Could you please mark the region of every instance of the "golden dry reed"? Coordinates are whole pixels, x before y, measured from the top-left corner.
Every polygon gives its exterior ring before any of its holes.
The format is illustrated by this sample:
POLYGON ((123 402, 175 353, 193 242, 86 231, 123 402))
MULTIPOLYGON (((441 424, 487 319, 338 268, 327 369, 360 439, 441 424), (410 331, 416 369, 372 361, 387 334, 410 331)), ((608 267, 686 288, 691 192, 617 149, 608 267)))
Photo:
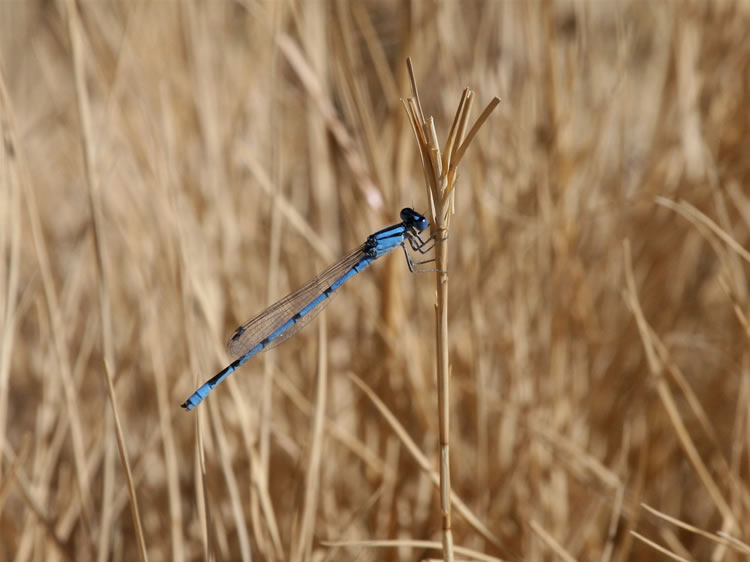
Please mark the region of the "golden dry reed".
POLYGON ((0 3, 0 560, 441 560, 447 502, 454 560, 746 560, 750 551, 750 178, 749 157, 750 10, 745 2, 518 1, 118 2, 34 1, 0 3), (443 144, 465 87, 474 91, 467 131, 495 96, 503 98, 462 154, 451 202, 445 349, 449 379, 450 494, 439 487, 441 437, 438 409, 434 275, 411 275, 396 251, 348 283, 322 316, 289 342, 245 364, 190 414, 178 407, 197 386, 227 364, 224 341, 237 325, 303 283, 410 207, 430 215, 421 155, 403 101, 412 96, 405 59, 411 56, 422 108, 443 144))

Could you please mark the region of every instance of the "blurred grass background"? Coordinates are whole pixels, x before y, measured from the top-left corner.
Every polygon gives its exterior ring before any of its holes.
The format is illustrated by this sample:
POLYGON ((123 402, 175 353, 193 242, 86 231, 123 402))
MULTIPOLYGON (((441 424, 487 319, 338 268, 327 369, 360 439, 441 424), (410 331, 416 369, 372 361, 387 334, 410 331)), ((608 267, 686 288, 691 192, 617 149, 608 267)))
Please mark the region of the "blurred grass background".
POLYGON ((178 406, 201 383, 227 364, 223 343, 235 326, 311 277, 411 206, 427 211, 419 154, 400 99, 409 95, 405 57, 413 58, 423 104, 444 140, 464 86, 477 92, 474 115, 496 94, 503 99, 462 160, 450 241, 450 321, 452 380, 452 484, 457 495, 492 534, 484 535, 454 511, 455 544, 511 560, 666 560, 631 531, 688 560, 742 560, 750 551, 664 520, 641 504, 702 530, 749 541, 750 356, 748 342, 749 151, 750 9, 746 2, 555 1, 551 2, 78 2, 79 26, 69 25, 69 1, 0 2, 0 126, 3 136, 0 207, 0 560, 137 560, 139 549, 105 376, 108 361, 148 555, 153 560, 214 559, 299 560, 410 560, 441 556, 435 549, 328 547, 322 541, 440 540, 438 495, 432 481, 384 416, 347 374, 366 381, 436 469, 437 453, 433 276, 411 276, 397 252, 350 282, 318 321, 283 346, 251 361, 190 415, 178 406))

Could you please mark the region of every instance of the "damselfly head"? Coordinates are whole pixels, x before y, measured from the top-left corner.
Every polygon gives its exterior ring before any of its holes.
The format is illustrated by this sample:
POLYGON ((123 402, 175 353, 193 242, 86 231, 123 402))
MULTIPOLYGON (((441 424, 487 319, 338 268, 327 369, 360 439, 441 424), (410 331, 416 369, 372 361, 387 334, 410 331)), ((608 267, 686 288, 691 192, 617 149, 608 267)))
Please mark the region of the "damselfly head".
POLYGON ((419 232, 421 232, 429 227, 429 222, 427 218, 410 208, 405 208, 401 210, 400 217, 403 223, 407 226, 412 227, 419 232))

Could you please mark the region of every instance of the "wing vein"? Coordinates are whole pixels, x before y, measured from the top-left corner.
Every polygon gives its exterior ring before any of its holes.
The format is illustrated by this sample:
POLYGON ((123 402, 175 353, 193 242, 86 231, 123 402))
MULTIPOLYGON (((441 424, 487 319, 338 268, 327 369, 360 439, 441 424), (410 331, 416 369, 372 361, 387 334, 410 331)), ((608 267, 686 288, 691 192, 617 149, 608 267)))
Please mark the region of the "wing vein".
MULTIPOLYGON (((227 342, 227 350, 233 357, 242 357, 281 327, 328 289, 335 281, 339 279, 366 257, 364 245, 356 249, 302 286, 266 309, 237 328, 227 342)), ((258 352, 270 349, 281 343, 295 334, 319 313, 337 292, 333 292, 329 297, 324 299, 284 332, 276 337, 258 352)))

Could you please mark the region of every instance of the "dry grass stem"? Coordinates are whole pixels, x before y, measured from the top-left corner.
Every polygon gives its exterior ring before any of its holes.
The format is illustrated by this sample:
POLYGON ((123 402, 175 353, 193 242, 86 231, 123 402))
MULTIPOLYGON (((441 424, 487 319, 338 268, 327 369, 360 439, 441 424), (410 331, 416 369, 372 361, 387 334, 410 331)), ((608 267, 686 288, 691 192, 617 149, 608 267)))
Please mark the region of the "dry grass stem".
POLYGON ((672 424, 688 457, 692 463, 700 479, 728 524, 730 529, 734 527, 735 521, 730 507, 720 490, 720 488, 700 455, 681 415, 674 396, 664 376, 663 363, 656 357, 655 346, 655 340, 644 316, 638 297, 633 274, 630 246, 627 240, 624 245, 625 272, 627 287, 626 297, 635 317, 643 338, 643 342, 646 349, 652 375, 656 380, 657 391, 672 424))
MULTIPOLYGON (((442 547, 442 543, 431 541, 407 540, 395 541, 378 540, 380 541, 323 541, 323 545, 337 547, 351 547, 352 549, 375 548, 399 548, 440 550, 442 547)), ((486 555, 481 552, 472 549, 456 546, 454 549, 456 553, 462 556, 469 556, 468 560, 479 562, 502 562, 501 558, 486 555)), ((431 559, 423 559, 427 562, 431 559)), ((457 562, 462 562, 462 560, 457 560, 457 562)))
POLYGON ((440 442, 440 498, 443 539, 443 556, 446 561, 454 560, 451 516, 450 451, 449 447, 450 425, 450 371, 448 321, 448 241, 450 216, 453 212, 454 190, 457 174, 457 167, 467 147, 498 102, 499 98, 494 98, 471 129, 469 136, 465 134, 474 96, 473 92, 466 87, 463 92, 445 144, 441 150, 433 118, 425 119, 412 62, 408 57, 407 64, 412 94, 405 105, 419 148, 431 209, 431 233, 441 241, 435 248, 435 264, 437 272, 436 331, 436 352, 438 391, 438 411, 440 442))
POLYGON ((639 540, 643 542, 651 547, 658 552, 664 555, 673 560, 677 560, 683 562, 691 562, 691 559, 680 556, 635 531, 631 531, 631 534, 639 540))
MULTIPOLYGON (((366 384, 353 374, 349 374, 351 379, 369 398, 418 464, 422 470, 429 474, 432 480, 442 493, 442 481, 439 473, 435 472, 427 456, 420 450, 415 442, 409 436, 403 427, 389 409, 366 384)), ((488 540, 499 546, 501 542, 460 499, 453 491, 449 491, 451 503, 473 528, 488 540)))
MULTIPOLYGON (((114 421, 115 435, 121 463, 125 475, 140 560, 144 562, 148 559, 136 492, 119 412, 119 403, 116 397, 114 382, 116 374, 112 329, 109 279, 108 268, 105 255, 109 253, 104 238, 106 234, 105 221, 101 204, 100 184, 97 172, 98 163, 95 150, 96 142, 88 94, 85 82, 85 67, 83 38, 75 0, 68 0, 66 7, 69 38, 72 46, 73 64, 79 115, 81 122, 83 148, 90 210, 93 229, 99 279, 99 306, 102 329, 103 357, 103 371, 114 421)), ((104 541, 100 553, 106 552, 108 541, 104 541)), ((107 513, 106 504, 101 513, 107 513)), ((111 528, 107 521, 107 529, 111 528)))
POLYGON ((643 508, 655 516, 671 524, 706 538, 710 540, 730 547, 745 555, 750 555, 750 547, 729 537, 721 536, 721 534, 707 532, 703 530, 678 519, 670 516, 646 504, 641 504, 643 508))
POLYGON ((546 545, 553 552, 560 558, 566 562, 575 562, 576 559, 567 552, 562 545, 551 536, 537 521, 531 520, 528 525, 546 545))
POLYGON ((305 486, 305 496, 301 527, 299 534, 299 541, 292 553, 291 560, 307 561, 311 559, 314 537, 314 523, 317 516, 320 489, 319 474, 323 449, 323 438, 326 407, 326 397, 328 390, 328 375, 327 336, 325 318, 325 312, 319 320, 320 326, 319 333, 317 381, 315 409, 311 431, 310 440, 311 444, 305 486))

